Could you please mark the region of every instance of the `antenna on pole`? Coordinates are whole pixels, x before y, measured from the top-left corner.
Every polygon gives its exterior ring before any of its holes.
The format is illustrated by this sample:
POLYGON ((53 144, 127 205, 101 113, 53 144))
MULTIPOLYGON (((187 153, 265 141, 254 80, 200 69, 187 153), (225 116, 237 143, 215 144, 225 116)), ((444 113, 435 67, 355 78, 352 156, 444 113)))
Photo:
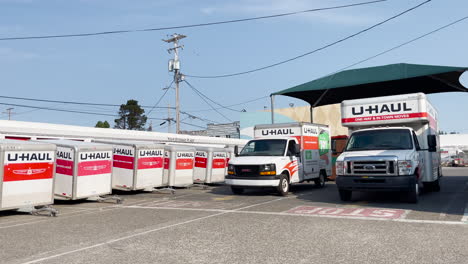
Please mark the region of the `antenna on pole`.
POLYGON ((183 80, 183 76, 180 72, 180 65, 178 49, 183 49, 184 45, 179 45, 179 41, 187 36, 175 33, 170 38, 162 41, 169 43, 174 43, 174 47, 167 49, 168 53, 174 52, 174 59, 169 61, 169 71, 174 72, 174 82, 176 86, 175 88, 176 92, 176 133, 179 134, 180 132, 180 115, 179 92, 179 83, 183 80))

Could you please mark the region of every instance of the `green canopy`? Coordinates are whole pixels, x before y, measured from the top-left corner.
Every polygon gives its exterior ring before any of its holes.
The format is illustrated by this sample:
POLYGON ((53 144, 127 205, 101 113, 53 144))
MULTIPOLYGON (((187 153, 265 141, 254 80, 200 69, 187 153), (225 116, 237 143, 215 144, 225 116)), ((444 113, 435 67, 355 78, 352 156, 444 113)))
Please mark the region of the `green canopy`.
POLYGON ((274 95, 283 95, 298 98, 308 102, 313 106, 317 106, 337 103, 341 103, 344 100, 393 95, 421 92, 426 94, 444 92, 468 92, 468 90, 460 83, 459 78, 468 67, 458 67, 406 64, 401 63, 375 67, 347 70, 321 78, 287 89, 277 92, 271 94, 274 95))

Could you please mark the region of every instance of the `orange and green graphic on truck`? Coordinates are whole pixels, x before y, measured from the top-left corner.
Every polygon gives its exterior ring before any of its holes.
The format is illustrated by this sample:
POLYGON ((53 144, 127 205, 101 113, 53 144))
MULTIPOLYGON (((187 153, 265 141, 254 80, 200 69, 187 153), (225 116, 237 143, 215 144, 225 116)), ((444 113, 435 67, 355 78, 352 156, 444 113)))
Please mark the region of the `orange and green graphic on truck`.
POLYGON ((329 132, 326 130, 321 130, 318 137, 319 149, 319 153, 320 159, 325 160, 327 165, 328 164, 332 161, 329 160, 329 156, 328 154, 330 150, 329 132))

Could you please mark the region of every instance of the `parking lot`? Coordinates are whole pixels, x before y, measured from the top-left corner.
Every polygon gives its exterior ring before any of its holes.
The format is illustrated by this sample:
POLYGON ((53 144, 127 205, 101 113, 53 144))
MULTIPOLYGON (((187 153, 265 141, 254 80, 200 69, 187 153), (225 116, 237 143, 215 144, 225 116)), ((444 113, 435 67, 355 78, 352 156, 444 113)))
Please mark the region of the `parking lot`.
POLYGON ((33 216, 9 211, 0 212, 0 263, 286 263, 467 263, 468 256, 468 168, 444 168, 441 193, 423 193, 418 204, 408 204, 399 193, 357 193, 351 202, 340 202, 334 182, 328 182, 324 189, 317 189, 311 184, 296 185, 289 196, 281 197, 268 190, 252 190, 243 195, 233 195, 226 186, 211 186, 207 188, 178 189, 174 195, 167 193, 117 193, 126 200, 123 204, 88 202, 59 202, 53 206, 61 212, 58 217, 33 216))

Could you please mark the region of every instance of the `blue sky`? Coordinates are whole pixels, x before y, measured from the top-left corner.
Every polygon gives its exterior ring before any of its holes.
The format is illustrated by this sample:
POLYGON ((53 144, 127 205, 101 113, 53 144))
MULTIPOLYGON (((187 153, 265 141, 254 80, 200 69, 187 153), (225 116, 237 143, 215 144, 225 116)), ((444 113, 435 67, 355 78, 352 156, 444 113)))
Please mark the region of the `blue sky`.
MULTIPOLYGON (((13 41, 0 41, 0 59, 1 95, 71 101, 118 104, 124 103, 128 99, 136 99, 143 105, 154 105, 171 81, 171 75, 167 70, 167 62, 171 57, 166 50, 170 46, 161 40, 169 34, 178 33, 189 36, 182 41, 186 48, 181 53, 182 73, 196 75, 214 75, 243 71, 277 62, 307 52, 358 31, 418 4, 425 0, 389 0, 384 3, 264 20, 197 28, 77 38, 13 41)), ((0 37, 75 33, 168 26, 209 22, 265 15, 360 2, 356 0, 246 0, 203 1, 175 0, 169 1, 119 0, 0 0, 0 37)), ((187 79, 198 89, 221 104, 234 104, 260 97, 321 77, 467 15, 468 2, 461 0, 434 0, 418 9, 369 32, 330 48, 287 64, 255 73, 230 78, 212 79, 187 79)), ((466 21, 397 50, 357 66, 364 67, 401 62, 408 63, 460 66, 468 66, 468 19, 466 21)), ((468 93, 432 94, 431 100, 439 111, 442 130, 468 132, 468 93)), ((15 107, 13 119, 18 120, 92 126, 99 120, 114 120, 110 117, 56 112, 15 107)), ((182 110, 218 122, 229 122, 226 118, 213 111, 186 85, 181 85, 182 110)), ((4 103, 25 104, 82 111, 116 114, 118 108, 64 105, 0 99, 4 103)), ((260 110, 269 105, 269 100, 265 99, 233 108, 251 111, 260 110)), ((300 106, 306 103, 287 97, 277 97, 278 107, 286 107, 290 102, 300 106)), ((170 90, 159 106, 174 106, 174 91, 170 90)), ((239 120, 239 113, 227 110, 219 110, 231 120, 239 120)), ((167 118, 167 110, 154 110, 150 116, 156 118, 167 118)), ((187 119, 186 122, 205 127, 204 121, 187 119)), ((160 121, 154 121, 154 127, 161 132, 168 129, 159 126, 160 121)), ((197 129, 183 124, 182 129, 197 129)), ((464 76, 463 81, 468 87, 468 77, 464 76)), ((0 105, 1 113, 8 107, 0 105)))

